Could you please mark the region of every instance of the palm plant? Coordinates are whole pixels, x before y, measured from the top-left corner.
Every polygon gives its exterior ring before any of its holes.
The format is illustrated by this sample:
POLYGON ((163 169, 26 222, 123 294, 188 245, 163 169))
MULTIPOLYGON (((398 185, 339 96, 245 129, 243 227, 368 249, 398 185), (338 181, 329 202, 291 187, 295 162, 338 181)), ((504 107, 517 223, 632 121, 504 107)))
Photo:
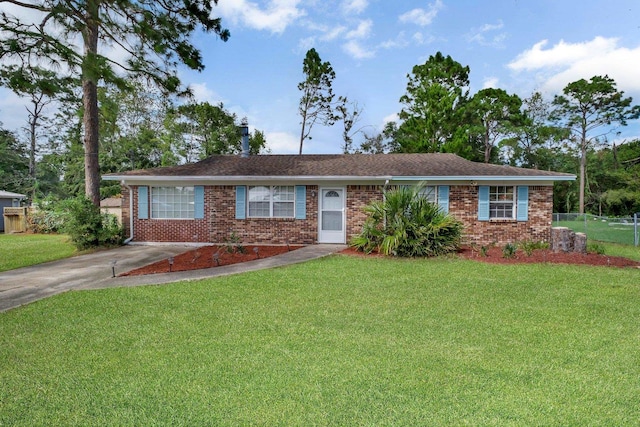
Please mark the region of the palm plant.
POLYGON ((422 186, 402 187, 384 192, 384 200, 372 202, 364 208, 367 218, 363 225, 362 231, 351 240, 351 245, 359 250, 369 253, 375 250, 387 255, 410 257, 436 256, 456 251, 460 244, 463 227, 462 223, 443 211, 435 204, 428 201, 421 192, 422 186))

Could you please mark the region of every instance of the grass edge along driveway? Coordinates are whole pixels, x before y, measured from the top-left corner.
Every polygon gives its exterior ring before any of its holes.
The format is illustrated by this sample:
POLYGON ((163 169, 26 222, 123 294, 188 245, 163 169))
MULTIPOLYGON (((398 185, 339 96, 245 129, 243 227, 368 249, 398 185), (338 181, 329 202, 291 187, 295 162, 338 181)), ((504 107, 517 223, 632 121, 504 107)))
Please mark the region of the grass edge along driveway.
POLYGON ((543 265, 492 265, 453 259, 419 260, 367 259, 338 255, 304 264, 215 279, 167 285, 66 293, 0 315, 0 425, 563 425, 634 425, 640 417, 640 357, 636 348, 640 338, 640 271, 629 269, 543 265))

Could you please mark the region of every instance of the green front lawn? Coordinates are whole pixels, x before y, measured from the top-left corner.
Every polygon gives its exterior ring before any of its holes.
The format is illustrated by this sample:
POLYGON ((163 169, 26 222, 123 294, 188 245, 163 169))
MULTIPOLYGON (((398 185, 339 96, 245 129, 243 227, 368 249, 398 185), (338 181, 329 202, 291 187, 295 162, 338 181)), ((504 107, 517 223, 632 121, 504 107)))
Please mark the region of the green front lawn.
POLYGON ((453 259, 419 260, 367 259, 339 255, 299 265, 215 279, 166 285, 65 293, 0 315, 0 425, 502 425, 637 425, 640 415, 640 352, 640 270, 552 265, 493 265, 453 259))
POLYGON ((0 234, 0 271, 4 271, 69 257, 76 252, 75 248, 66 235, 44 234, 0 234))

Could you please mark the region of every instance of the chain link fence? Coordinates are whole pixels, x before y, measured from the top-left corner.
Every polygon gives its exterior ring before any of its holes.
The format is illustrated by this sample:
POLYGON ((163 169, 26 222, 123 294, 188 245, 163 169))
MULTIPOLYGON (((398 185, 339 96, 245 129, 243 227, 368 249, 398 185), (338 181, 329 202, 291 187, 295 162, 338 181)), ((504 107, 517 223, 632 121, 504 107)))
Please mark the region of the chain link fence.
POLYGON ((599 241, 617 243, 638 246, 640 243, 640 232, 639 225, 640 213, 636 213, 632 217, 618 218, 599 216, 589 214, 567 213, 553 213, 553 227, 567 227, 577 232, 581 232, 587 234, 588 238, 599 241))

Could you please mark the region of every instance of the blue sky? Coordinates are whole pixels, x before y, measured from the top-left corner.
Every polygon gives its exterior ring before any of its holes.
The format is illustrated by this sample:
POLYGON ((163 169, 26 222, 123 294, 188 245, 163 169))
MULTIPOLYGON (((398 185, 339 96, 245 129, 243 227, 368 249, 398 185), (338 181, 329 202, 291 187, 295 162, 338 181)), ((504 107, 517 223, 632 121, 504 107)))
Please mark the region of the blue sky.
MULTIPOLYGON (((249 120, 250 126, 264 131, 272 154, 297 153, 300 128, 298 83, 303 80, 302 63, 307 50, 314 46, 322 59, 331 63, 335 72, 334 91, 356 102, 364 110, 358 126, 370 133, 377 132, 400 111, 399 98, 404 94, 408 75, 414 65, 421 64, 438 51, 470 67, 471 94, 485 87, 498 87, 526 98, 537 89, 550 99, 568 83, 578 79, 607 74, 616 80, 619 89, 640 104, 640 3, 636 0, 597 1, 593 0, 433 0, 429 1, 331 0, 220 0, 214 11, 232 35, 226 44, 209 35, 198 34, 194 42, 202 50, 206 68, 202 74, 180 69, 182 80, 191 86, 198 100, 224 104, 230 111, 249 120)), ((313 140, 305 142, 304 153, 339 153, 342 141, 340 125, 328 129, 316 124, 312 132, 313 140)), ((17 99, 2 88, 0 95, 0 119, 10 129, 21 125, 24 115, 16 114, 17 99)), ((640 137, 640 122, 629 123, 620 139, 640 137)))

